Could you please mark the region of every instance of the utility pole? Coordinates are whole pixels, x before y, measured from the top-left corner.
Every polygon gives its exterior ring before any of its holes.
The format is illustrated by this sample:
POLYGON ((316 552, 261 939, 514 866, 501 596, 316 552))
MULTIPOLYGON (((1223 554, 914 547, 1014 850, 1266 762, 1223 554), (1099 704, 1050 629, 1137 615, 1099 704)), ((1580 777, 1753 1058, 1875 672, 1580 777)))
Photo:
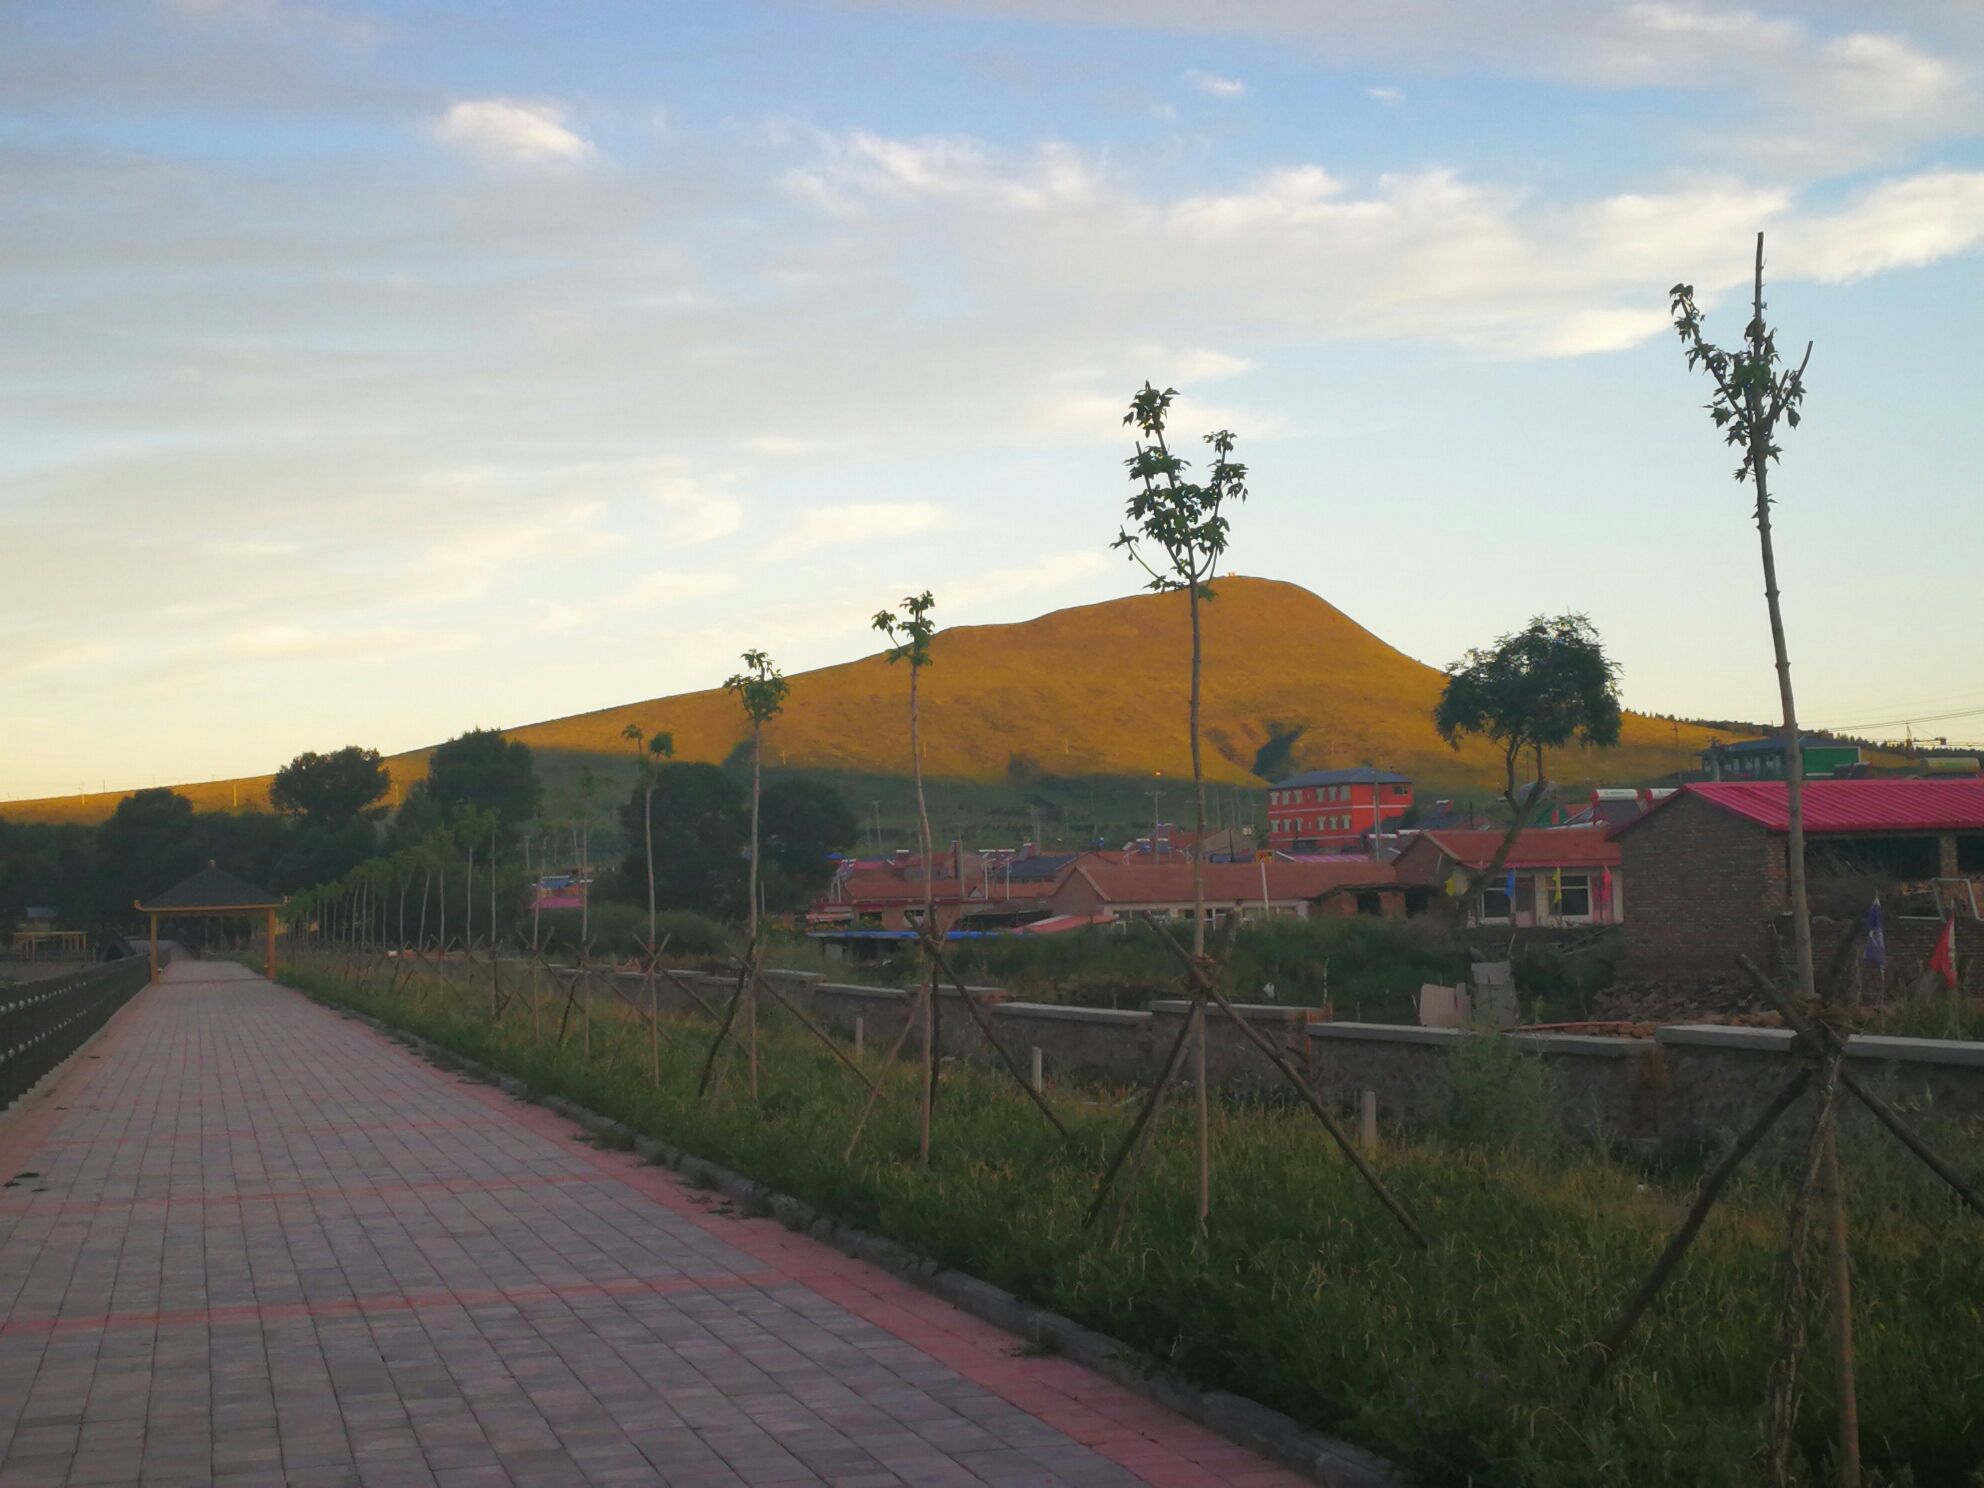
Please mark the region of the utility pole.
POLYGON ((1153 789, 1153 830, 1151 836, 1151 842, 1153 861, 1157 861, 1161 854, 1159 834, 1159 802, 1161 798, 1161 792, 1153 789))

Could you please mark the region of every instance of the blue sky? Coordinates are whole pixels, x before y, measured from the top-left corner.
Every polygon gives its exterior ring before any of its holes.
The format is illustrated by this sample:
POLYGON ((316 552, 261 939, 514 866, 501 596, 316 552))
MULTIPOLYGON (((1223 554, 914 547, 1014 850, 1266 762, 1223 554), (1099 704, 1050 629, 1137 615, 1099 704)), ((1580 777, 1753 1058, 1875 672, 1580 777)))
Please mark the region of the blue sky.
MULTIPOLYGON (((1817 723, 1868 724, 1984 708, 1976 404, 1984 214, 1984 14, 1954 0, 1870 6, 1404 0, 1384 7, 1313 0, 928 0, 924 3, 348 4, 338 0, 29 0, 0 23, 0 510, 12 561, 0 590, 0 796, 243 773, 351 741, 387 748, 715 683, 754 645, 796 671, 870 650, 865 618, 910 588, 933 587, 946 624, 1007 620, 1132 590, 1135 574, 1109 550, 1123 498, 1121 404, 1144 377, 1179 387, 1181 426, 1238 430, 1255 494, 1236 522, 1233 567, 1303 583, 1409 653, 1440 665, 1540 611, 1588 610, 1624 666, 1628 702, 1664 712, 1770 718, 1776 701, 1747 505, 1664 322, 1667 286, 1695 282, 1719 337, 1735 336, 1753 231, 1769 232, 1773 312, 1789 340, 1815 339, 1807 413, 1778 477, 1780 558, 1802 711, 1817 723)), ((1917 730, 1984 739, 1984 710, 1917 730)))

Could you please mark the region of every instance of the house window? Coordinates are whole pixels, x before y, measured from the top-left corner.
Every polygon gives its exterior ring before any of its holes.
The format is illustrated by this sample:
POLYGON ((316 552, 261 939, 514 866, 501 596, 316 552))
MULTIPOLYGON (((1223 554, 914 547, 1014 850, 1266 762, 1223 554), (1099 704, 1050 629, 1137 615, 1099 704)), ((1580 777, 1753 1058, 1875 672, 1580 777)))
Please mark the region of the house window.
POLYGON ((1984 835, 1962 835, 1957 838, 1957 869, 1960 874, 1969 875, 1984 873, 1984 835))
POLYGON ((1905 881, 1935 878, 1939 871, 1939 844, 1934 836, 1868 836, 1809 839, 1806 850, 1807 870, 1814 877, 1874 877, 1905 881))
POLYGON ((1592 894, 1590 875, 1583 873, 1564 873, 1554 895, 1556 912, 1560 918, 1579 920, 1591 918, 1592 894))
POLYGON ((1499 921, 1504 922, 1510 919, 1510 899, 1505 887, 1483 889, 1480 898, 1479 920, 1490 922, 1499 921))

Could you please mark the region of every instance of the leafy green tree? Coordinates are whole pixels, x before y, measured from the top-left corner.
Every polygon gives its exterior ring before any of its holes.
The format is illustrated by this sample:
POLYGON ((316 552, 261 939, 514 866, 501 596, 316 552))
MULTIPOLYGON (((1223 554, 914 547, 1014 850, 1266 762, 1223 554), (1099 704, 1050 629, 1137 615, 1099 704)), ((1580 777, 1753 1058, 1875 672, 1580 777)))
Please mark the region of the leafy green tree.
POLYGON ((1504 797, 1511 811, 1511 823, 1489 864, 1459 898, 1463 910, 1477 888, 1498 878, 1521 831, 1528 825, 1545 798, 1544 750, 1576 743, 1609 747, 1619 742, 1623 715, 1617 689, 1618 666, 1606 656, 1599 636, 1586 615, 1568 613, 1553 617, 1536 616, 1520 631, 1500 637, 1492 647, 1474 649, 1448 668, 1448 679, 1432 714, 1440 736, 1455 750, 1468 736, 1490 739, 1502 749, 1505 769, 1504 797), (1525 753, 1534 761, 1534 779, 1528 790, 1518 791, 1518 772, 1525 753))
POLYGON ((299 755, 278 771, 269 789, 269 801, 277 811, 321 822, 342 822, 358 816, 379 801, 390 789, 391 777, 377 749, 349 746, 324 755, 311 751, 299 755))
POLYGON ((109 916, 120 924, 133 920, 132 901, 162 892, 197 871, 206 861, 191 801, 166 787, 139 790, 124 798, 99 829, 95 846, 109 916))
POLYGON ((762 806, 768 864, 777 868, 796 894, 804 895, 819 892, 831 877, 830 854, 848 848, 859 830, 855 813, 839 790, 827 782, 792 777, 772 783, 763 791, 762 806))
POLYGON ((745 670, 728 678, 723 687, 738 697, 751 728, 752 772, 747 918, 747 930, 755 945, 759 918, 758 885, 760 862, 760 815, 762 772, 762 737, 765 724, 782 711, 790 686, 765 652, 754 649, 741 654, 745 670))
MULTIPOLYGON (((1247 498, 1246 466, 1231 459, 1237 440, 1232 431, 1220 430, 1203 436, 1215 457, 1202 483, 1185 479, 1190 464, 1169 450, 1165 435, 1174 389, 1157 390, 1148 382, 1134 396, 1122 422, 1138 431, 1134 455, 1125 462, 1135 489, 1125 508, 1127 521, 1112 546, 1125 551, 1149 576, 1148 588, 1155 592, 1186 590, 1191 630, 1189 735, 1195 799, 1195 832, 1202 841, 1206 830, 1206 802, 1201 744, 1202 637, 1201 604, 1214 598, 1211 584, 1230 540, 1226 508, 1247 498)), ((1205 927, 1203 852, 1193 853, 1194 900, 1193 952, 1203 955, 1205 927)))
POLYGON ((473 729, 437 747, 429 759, 426 794, 442 808, 470 807, 495 811, 505 831, 513 830, 529 820, 538 809, 542 787, 534 773, 532 748, 497 729, 473 729))
MULTIPOLYGON (((744 909, 748 819, 740 787, 720 768, 711 764, 671 762, 656 768, 652 787, 637 783, 620 815, 628 843, 650 832, 654 846, 655 887, 659 906, 733 919, 744 909)), ((619 876, 625 884, 639 883, 645 871, 646 855, 629 852, 619 876)))

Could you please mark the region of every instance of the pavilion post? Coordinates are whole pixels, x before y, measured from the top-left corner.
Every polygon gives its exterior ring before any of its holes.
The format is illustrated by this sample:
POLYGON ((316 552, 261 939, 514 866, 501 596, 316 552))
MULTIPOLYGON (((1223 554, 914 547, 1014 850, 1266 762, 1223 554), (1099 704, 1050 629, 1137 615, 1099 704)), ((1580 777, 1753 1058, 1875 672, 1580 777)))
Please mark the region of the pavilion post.
POLYGON ((158 936, 159 916, 154 913, 149 916, 150 933, 149 946, 150 981, 156 983, 159 979, 158 936))
POLYGON ((276 919, 275 910, 273 905, 266 910, 265 931, 265 978, 273 982, 275 978, 275 951, 276 919))

